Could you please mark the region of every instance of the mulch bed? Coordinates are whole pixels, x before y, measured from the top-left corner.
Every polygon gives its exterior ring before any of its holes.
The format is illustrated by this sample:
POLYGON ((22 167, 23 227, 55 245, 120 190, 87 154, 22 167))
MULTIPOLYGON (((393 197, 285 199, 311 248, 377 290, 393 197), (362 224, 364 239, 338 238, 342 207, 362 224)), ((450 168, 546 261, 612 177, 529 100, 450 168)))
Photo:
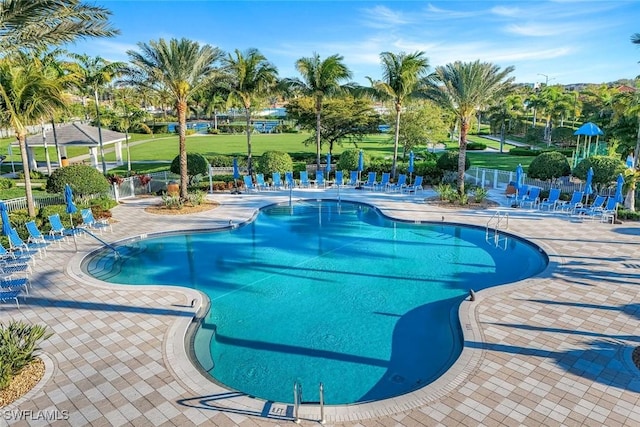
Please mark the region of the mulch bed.
POLYGON ((158 205, 145 208, 145 212, 154 214, 167 215, 184 215, 203 212, 211 210, 219 207, 219 203, 215 202, 206 202, 195 206, 188 204, 186 204, 180 209, 165 206, 163 203, 158 205))
POLYGON ((8 387, 0 391, 0 408, 8 405, 15 401, 24 395, 37 385, 44 375, 45 371, 45 364, 41 359, 37 358, 31 364, 27 366, 14 376, 8 387))
POLYGON ((436 205, 443 208, 458 209, 486 209, 500 206, 500 204, 489 200, 485 200, 480 203, 474 202, 472 198, 467 205, 462 205, 456 202, 453 202, 442 200, 438 196, 434 197, 426 198, 425 201, 429 204, 436 205))

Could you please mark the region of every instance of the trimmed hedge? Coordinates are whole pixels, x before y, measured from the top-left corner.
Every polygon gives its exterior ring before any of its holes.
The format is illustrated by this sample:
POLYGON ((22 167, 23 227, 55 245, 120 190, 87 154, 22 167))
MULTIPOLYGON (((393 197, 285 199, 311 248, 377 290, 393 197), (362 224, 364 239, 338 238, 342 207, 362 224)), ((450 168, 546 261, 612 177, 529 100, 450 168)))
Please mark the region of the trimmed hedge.
POLYGON ((477 151, 481 151, 486 149, 487 147, 487 145, 483 143, 477 142, 468 142, 466 148, 468 149, 466 150, 477 151))
POLYGON ((93 167, 86 165, 71 165, 56 169, 47 180, 46 187, 46 191, 50 193, 63 193, 66 184, 70 184, 75 196, 82 196, 102 193, 106 193, 109 189, 109 183, 102 173, 93 167))

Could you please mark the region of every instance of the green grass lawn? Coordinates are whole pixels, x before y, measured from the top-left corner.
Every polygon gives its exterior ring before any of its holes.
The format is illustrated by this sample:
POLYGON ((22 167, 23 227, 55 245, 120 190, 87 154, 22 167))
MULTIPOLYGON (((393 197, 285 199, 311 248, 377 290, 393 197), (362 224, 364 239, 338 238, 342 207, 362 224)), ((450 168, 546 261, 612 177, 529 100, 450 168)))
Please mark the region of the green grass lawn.
POLYGON ((468 151, 468 157, 472 166, 483 168, 495 169, 509 171, 513 171, 520 163, 526 169, 535 157, 529 156, 517 156, 506 154, 479 152, 468 151))

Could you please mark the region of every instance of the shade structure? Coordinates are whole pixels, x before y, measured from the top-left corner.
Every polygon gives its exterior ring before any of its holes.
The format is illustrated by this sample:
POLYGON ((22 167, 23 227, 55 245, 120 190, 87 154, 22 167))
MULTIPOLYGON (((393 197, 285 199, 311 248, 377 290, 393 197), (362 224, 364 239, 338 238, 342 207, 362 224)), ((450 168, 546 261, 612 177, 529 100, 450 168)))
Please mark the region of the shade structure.
POLYGON ((239 169, 238 165, 237 158, 233 158, 233 175, 234 179, 239 179, 240 177, 239 169))
POLYGON ((581 135, 590 136, 603 135, 603 131, 595 124, 591 122, 589 122, 584 124, 574 132, 574 135, 577 136, 581 135))
POLYGON ((593 192, 592 184, 593 176, 594 172, 592 167, 591 166, 587 172, 586 181, 584 191, 584 193, 586 197, 587 203, 589 198, 589 197, 593 192))
POLYGON ((615 196, 614 196, 617 202, 621 204, 624 202, 624 197, 623 199, 622 191, 624 183, 624 178, 622 174, 619 174, 617 180, 615 196))
POLYGON ((358 164, 358 172, 362 172, 364 169, 364 155, 362 150, 361 149, 359 153, 358 164))
POLYGON ((592 137, 596 135, 596 142, 595 151, 598 151, 599 136, 604 134, 602 130, 595 124, 590 122, 584 124, 573 133, 577 136, 575 156, 574 157, 573 168, 578 164, 579 159, 590 157, 592 137), (582 152, 581 156, 580 141, 580 136, 584 136, 583 141, 582 152))
POLYGON ((8 211, 6 205, 3 201, 0 201, 0 215, 2 222, 2 233, 7 236, 8 236, 11 231, 11 226, 9 218, 8 211))

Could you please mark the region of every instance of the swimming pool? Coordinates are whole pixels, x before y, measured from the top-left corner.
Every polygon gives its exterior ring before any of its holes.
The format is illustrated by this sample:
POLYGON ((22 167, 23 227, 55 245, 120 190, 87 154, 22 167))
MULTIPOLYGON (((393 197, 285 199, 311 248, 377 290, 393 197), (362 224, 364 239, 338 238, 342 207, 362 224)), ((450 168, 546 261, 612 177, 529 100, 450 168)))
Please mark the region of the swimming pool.
POLYGON ((317 386, 322 381, 327 404, 342 404, 383 399, 410 392, 439 378, 455 361, 462 349, 462 337, 455 310, 471 288, 476 290, 524 279, 544 270, 548 258, 536 247, 512 236, 503 235, 499 241, 486 238, 484 229, 444 224, 418 224, 393 221, 381 215, 376 208, 361 204, 329 201, 306 201, 288 205, 274 205, 261 210, 254 220, 235 229, 215 232, 176 234, 128 242, 117 248, 122 257, 115 259, 111 251, 100 252, 84 261, 83 270, 99 279, 124 284, 164 284, 189 286, 207 293, 212 306, 194 339, 194 351, 201 366, 218 382, 252 396, 290 404, 294 380, 304 385, 304 401, 318 401, 317 386))

